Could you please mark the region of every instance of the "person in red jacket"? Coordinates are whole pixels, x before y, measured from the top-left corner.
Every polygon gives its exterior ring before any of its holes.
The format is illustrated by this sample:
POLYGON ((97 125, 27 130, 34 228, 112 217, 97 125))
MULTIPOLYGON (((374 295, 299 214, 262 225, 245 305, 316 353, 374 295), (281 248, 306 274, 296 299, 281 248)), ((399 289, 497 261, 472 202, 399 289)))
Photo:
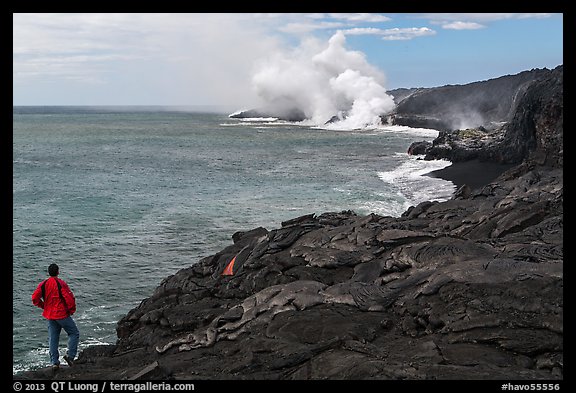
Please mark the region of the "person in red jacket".
POLYGON ((62 328, 68 333, 68 341, 67 354, 63 357, 69 365, 72 366, 77 353, 79 338, 79 331, 72 317, 76 310, 76 302, 73 294, 66 282, 58 278, 59 270, 58 265, 53 263, 48 268, 49 278, 40 283, 32 295, 32 301, 35 306, 43 309, 42 316, 48 320, 49 346, 50 359, 53 368, 58 369, 60 364, 59 357, 59 343, 60 333, 62 328))

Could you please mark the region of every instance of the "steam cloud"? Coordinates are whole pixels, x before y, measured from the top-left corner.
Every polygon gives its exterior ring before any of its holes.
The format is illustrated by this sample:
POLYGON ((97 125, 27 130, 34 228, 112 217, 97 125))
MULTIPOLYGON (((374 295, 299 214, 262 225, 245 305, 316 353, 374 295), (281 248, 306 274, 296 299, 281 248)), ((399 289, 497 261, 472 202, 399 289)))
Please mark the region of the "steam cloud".
POLYGON ((298 112, 303 113, 308 122, 315 125, 323 125, 329 120, 327 127, 337 129, 354 129, 370 127, 376 127, 381 124, 380 116, 391 112, 395 105, 391 96, 387 95, 384 86, 385 77, 382 72, 368 63, 363 53, 345 49, 346 40, 344 33, 339 31, 330 38, 328 46, 321 50, 310 45, 301 47, 290 53, 278 53, 261 63, 252 80, 257 95, 264 100, 267 113, 276 113, 281 115, 298 112))

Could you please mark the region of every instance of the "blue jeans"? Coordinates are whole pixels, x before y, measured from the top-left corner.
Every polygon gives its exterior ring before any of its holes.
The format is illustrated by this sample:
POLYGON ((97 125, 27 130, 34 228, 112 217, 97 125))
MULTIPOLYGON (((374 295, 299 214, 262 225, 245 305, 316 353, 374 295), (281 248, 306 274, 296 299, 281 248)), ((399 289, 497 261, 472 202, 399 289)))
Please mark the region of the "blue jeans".
POLYGON ((75 359, 79 340, 79 331, 74 320, 70 316, 66 318, 58 320, 48 320, 49 345, 49 349, 51 364, 56 365, 60 365, 59 356, 59 340, 62 327, 68 335, 68 343, 67 354, 71 359, 75 359))

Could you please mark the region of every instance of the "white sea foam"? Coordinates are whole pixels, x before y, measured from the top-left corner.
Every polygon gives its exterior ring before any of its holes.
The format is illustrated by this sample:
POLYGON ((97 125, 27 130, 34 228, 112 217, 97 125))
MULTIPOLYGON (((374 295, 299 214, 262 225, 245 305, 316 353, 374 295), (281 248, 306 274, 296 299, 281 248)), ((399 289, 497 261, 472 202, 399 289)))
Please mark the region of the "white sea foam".
POLYGON ((240 109, 228 115, 228 117, 232 117, 231 118, 236 115, 238 115, 248 110, 249 109, 240 109))
POLYGON ((227 127, 248 126, 252 126, 255 128, 265 126, 275 127, 280 126, 290 125, 295 126, 302 126, 301 122, 292 122, 284 120, 279 119, 274 117, 258 117, 256 118, 230 118, 231 122, 224 123, 220 123, 219 126, 227 127))
POLYGON ((242 122, 273 122, 278 120, 278 118, 274 117, 248 117, 246 118, 237 118, 242 122))
POLYGON ((426 128, 417 128, 405 126, 397 125, 383 125, 377 128, 379 130, 396 133, 427 137, 436 138, 440 132, 438 130, 426 128))
POLYGON ((33 349, 28 353, 26 354, 24 363, 13 363, 13 374, 33 369, 36 369, 47 366, 48 361, 49 357, 49 350, 47 344, 45 346, 38 348, 33 349))
POLYGON ((360 131, 373 134, 381 134, 388 133, 403 134, 428 138, 435 138, 439 135, 439 130, 424 128, 417 128, 405 126, 393 125, 367 125, 364 127, 351 128, 346 126, 346 123, 342 122, 338 122, 321 125, 314 125, 312 121, 305 121, 294 123, 298 125, 307 126, 313 129, 329 130, 334 131, 360 131))
POLYGON ((404 153, 399 153, 409 158, 400 165, 392 170, 379 172, 378 177, 383 181, 395 189, 405 197, 409 205, 415 205, 424 201, 442 201, 450 199, 456 187, 452 182, 443 179, 426 176, 424 176, 432 171, 441 169, 451 165, 451 162, 446 160, 424 160, 417 156, 409 156, 404 153))
POLYGON ((291 126, 306 127, 313 129, 335 131, 359 131, 374 134, 383 134, 388 133, 403 134, 426 138, 436 138, 440 132, 435 129, 423 128, 419 128, 397 125, 375 125, 369 124, 362 127, 350 127, 344 121, 325 124, 321 125, 317 125, 311 118, 296 122, 281 120, 274 118, 244 118, 238 120, 242 123, 237 122, 229 123, 221 123, 220 126, 237 126, 237 125, 261 127, 262 125, 271 126, 284 126, 289 125, 291 126))

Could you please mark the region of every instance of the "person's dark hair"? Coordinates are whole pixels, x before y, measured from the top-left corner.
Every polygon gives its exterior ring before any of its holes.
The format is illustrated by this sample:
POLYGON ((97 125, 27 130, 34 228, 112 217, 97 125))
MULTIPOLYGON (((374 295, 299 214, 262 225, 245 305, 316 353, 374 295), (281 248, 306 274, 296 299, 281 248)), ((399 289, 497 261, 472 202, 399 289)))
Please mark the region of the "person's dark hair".
POLYGON ((50 276, 57 276, 59 273, 59 268, 57 264, 53 263, 48 268, 48 272, 50 276))

